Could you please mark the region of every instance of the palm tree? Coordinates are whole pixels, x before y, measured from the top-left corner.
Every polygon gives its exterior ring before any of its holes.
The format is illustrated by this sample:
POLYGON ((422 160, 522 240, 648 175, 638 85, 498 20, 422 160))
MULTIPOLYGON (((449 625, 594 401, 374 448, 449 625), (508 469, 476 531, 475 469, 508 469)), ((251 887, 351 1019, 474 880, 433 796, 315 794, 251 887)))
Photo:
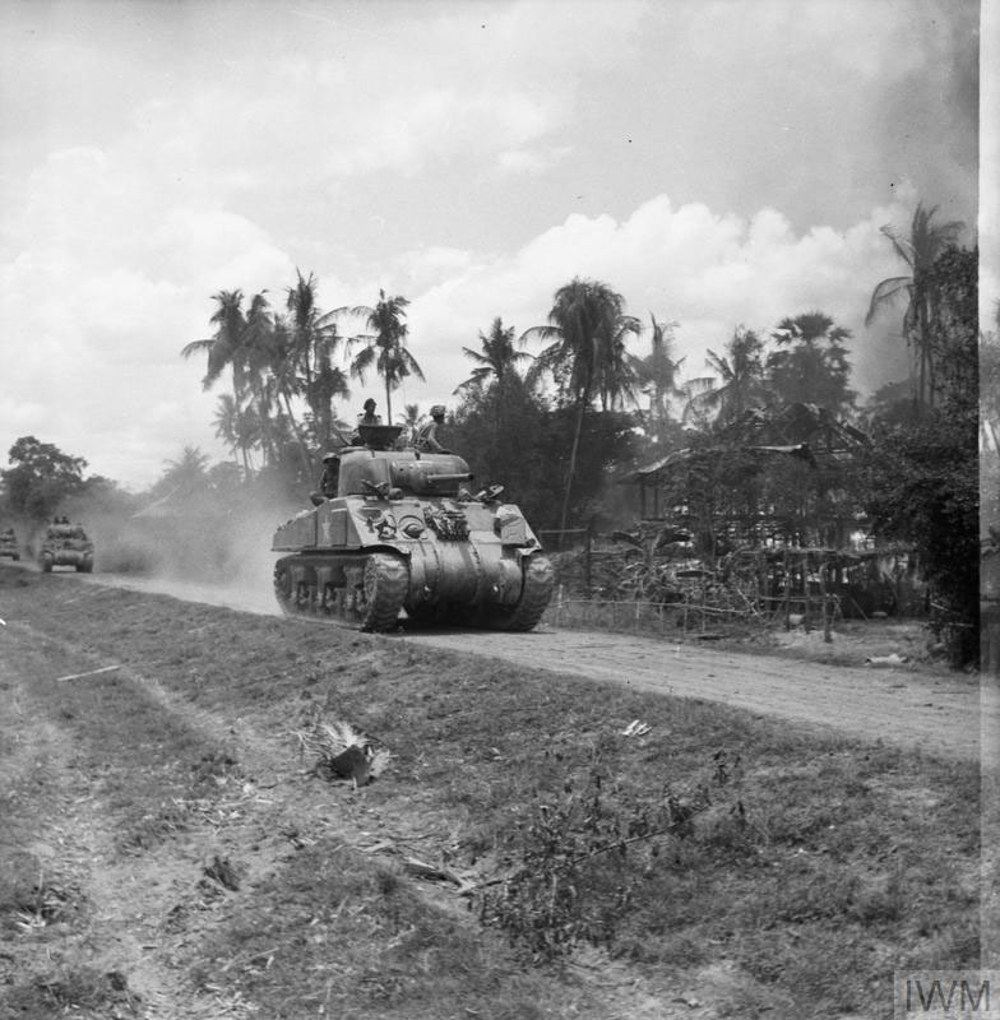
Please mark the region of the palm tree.
POLYGON ((181 456, 178 460, 169 460, 165 462, 167 468, 159 483, 158 487, 168 491, 177 490, 182 496, 189 496, 206 487, 208 483, 207 469, 210 458, 195 446, 184 446, 181 456))
POLYGON ((387 298, 384 290, 380 289, 380 298, 374 308, 359 306, 347 309, 338 309, 337 313, 346 311, 351 314, 364 316, 369 334, 353 337, 348 342, 348 347, 359 342, 365 345, 350 364, 350 373, 364 383, 366 372, 374 366, 378 375, 384 379, 386 395, 386 424, 392 424, 391 392, 399 387, 403 379, 412 374, 424 381, 423 372, 411 353, 405 347, 409 327, 403 322, 408 299, 401 296, 387 298))
POLYGON ((550 371, 570 404, 576 407, 576 423, 569 461, 560 528, 566 530, 569 502, 585 412, 597 394, 601 397, 602 410, 613 407, 620 398, 633 392, 635 376, 625 348, 625 336, 640 332, 638 320, 625 314, 623 297, 601 282, 575 278, 556 292, 547 325, 532 327, 521 336, 522 343, 534 338, 553 342, 540 353, 529 375, 534 379, 543 371, 550 371))
POLYGON ((462 348, 464 355, 477 364, 469 378, 454 390, 455 394, 463 393, 474 400, 484 415, 488 415, 493 427, 484 448, 484 461, 491 473, 495 472, 500 462, 499 454, 508 434, 507 420, 517 388, 523 389, 524 381, 517 371, 517 363, 534 360, 530 353, 517 350, 514 343, 515 327, 505 327, 500 316, 493 320, 489 334, 479 333, 481 352, 467 347, 462 348))
POLYGON ((848 388, 850 368, 844 343, 851 337, 850 331, 836 325, 831 317, 820 311, 812 311, 781 322, 772 336, 778 347, 768 358, 766 365, 775 394, 786 403, 814 403, 834 413, 843 413, 853 405, 856 394, 848 388))
POLYGON ((763 343, 754 331, 741 326, 737 327, 727 347, 728 355, 719 356, 709 348, 705 364, 715 374, 688 381, 684 388, 690 398, 682 416, 685 423, 712 415, 721 427, 741 418, 745 411, 766 396, 764 385, 763 343))
POLYGON ((650 399, 649 416, 655 434, 659 439, 665 423, 669 420, 669 397, 681 397, 685 392, 677 383, 677 375, 684 359, 675 360, 670 356, 677 322, 661 323, 650 313, 652 332, 650 354, 636 362, 636 371, 639 387, 650 399))
POLYGON ((421 412, 417 403, 404 404, 404 416, 402 424, 404 429, 404 435, 409 441, 413 441, 416 435, 417 430, 422 423, 425 417, 421 412))
POLYGON ((206 374, 202 381, 203 390, 209 390, 227 367, 231 368, 233 396, 239 403, 246 392, 246 362, 244 345, 246 321, 242 308, 243 294, 239 289, 232 291, 221 291, 211 296, 218 306, 208 321, 217 326, 213 337, 193 341, 182 347, 181 354, 186 360, 197 353, 205 352, 207 356, 206 374))
POLYGON ((516 364, 533 358, 528 352, 516 350, 514 345, 515 327, 504 327, 500 316, 493 320, 489 336, 479 333, 481 352, 466 347, 462 348, 463 354, 477 364, 469 378, 455 389, 455 394, 467 388, 484 387, 492 377, 501 390, 516 371, 516 364))
POLYGON ((269 439, 276 451, 285 442, 279 438, 281 434, 291 432, 303 469, 307 476, 311 476, 316 468, 301 426, 296 417, 292 401, 303 394, 305 380, 295 371, 299 361, 287 317, 280 315, 269 316, 262 325, 258 343, 254 348, 261 360, 261 374, 264 384, 260 399, 270 429, 269 439), (279 409, 277 414, 272 415, 272 410, 276 405, 279 409))
POLYGON ((286 325, 289 348, 287 352, 288 369, 299 377, 298 382, 311 412, 317 444, 323 449, 328 445, 331 437, 333 415, 331 406, 334 398, 350 396, 345 373, 333 364, 341 339, 337 328, 335 311, 323 313, 318 307, 316 301, 317 278, 311 273, 305 279, 297 268, 297 284, 287 289, 286 305, 289 315, 286 325))
POLYGON ((965 225, 960 220, 939 224, 931 223, 938 207, 927 210, 918 202, 911 225, 910 238, 902 238, 891 225, 882 226, 881 231, 890 240, 896 253, 909 266, 910 274, 888 278, 877 284, 872 293, 865 321, 866 326, 870 325, 882 309, 905 297, 907 302, 903 317, 902 334, 913 347, 918 364, 917 406, 933 404, 933 351, 929 325, 933 317, 934 292, 927 282, 931 268, 939 255, 956 240, 965 225))
POLYGON ((260 424, 255 409, 251 406, 241 408, 231 394, 221 394, 218 399, 214 422, 216 436, 223 440, 234 454, 238 451, 242 460, 244 479, 250 479, 253 473, 248 452, 259 444, 260 438, 260 424))
POLYGON ((185 359, 202 352, 207 353, 207 370, 201 384, 205 390, 210 389, 228 366, 232 373, 232 396, 235 409, 245 413, 248 402, 252 401, 259 426, 259 439, 267 458, 274 454, 269 425, 269 403, 266 384, 268 350, 272 329, 267 302, 263 292, 253 296, 247 314, 243 309, 243 291, 238 290, 221 291, 211 297, 218 306, 209 320, 217 327, 212 337, 189 342, 180 352, 185 359))

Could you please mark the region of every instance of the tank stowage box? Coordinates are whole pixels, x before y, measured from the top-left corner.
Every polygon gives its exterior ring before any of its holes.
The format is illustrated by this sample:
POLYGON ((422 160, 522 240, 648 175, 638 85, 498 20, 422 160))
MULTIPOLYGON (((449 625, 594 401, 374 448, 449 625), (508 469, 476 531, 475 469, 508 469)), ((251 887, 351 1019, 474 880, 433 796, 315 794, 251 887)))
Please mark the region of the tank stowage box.
POLYGON ((81 526, 65 523, 49 525, 39 555, 39 564, 43 572, 49 572, 56 566, 73 566, 77 572, 92 573, 94 558, 94 547, 81 526))
POLYGON ((524 632, 537 625, 552 595, 553 571, 538 542, 517 506, 502 502, 498 485, 473 495, 468 464, 456 454, 392 449, 401 429, 397 426, 361 426, 362 446, 345 447, 340 453, 337 495, 301 513, 276 530, 271 549, 290 554, 276 561, 274 582, 277 599, 287 613, 331 616, 375 632, 394 629, 402 612, 415 621, 442 624, 467 623, 524 632))

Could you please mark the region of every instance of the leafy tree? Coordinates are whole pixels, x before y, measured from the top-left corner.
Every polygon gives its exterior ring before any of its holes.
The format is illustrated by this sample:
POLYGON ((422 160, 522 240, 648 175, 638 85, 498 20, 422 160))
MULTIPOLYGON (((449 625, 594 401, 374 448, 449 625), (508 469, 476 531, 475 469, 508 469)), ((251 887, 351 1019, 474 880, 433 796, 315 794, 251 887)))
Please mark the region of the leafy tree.
MULTIPOLYGON (((980 338, 980 475, 981 504, 980 509, 980 535, 987 543, 993 557, 1000 553, 1000 334, 992 330, 983 333, 980 338)), ((1000 328, 1000 301, 995 305, 995 325, 1000 328)))
POLYGON ((380 290, 380 298, 374 308, 363 306, 337 310, 365 316, 366 325, 371 333, 351 338, 348 346, 358 343, 364 344, 349 366, 351 374, 365 382, 365 374, 373 367, 384 380, 386 396, 386 424, 392 424, 391 394, 411 373, 423 381, 424 377, 420 366, 406 347, 408 328, 404 320, 409 300, 401 296, 387 297, 384 290, 380 290))
POLYGON ((934 379, 935 361, 930 323, 934 316, 935 293, 927 278, 931 268, 946 248, 953 246, 965 225, 958 220, 939 224, 932 223, 938 207, 927 209, 919 202, 912 220, 909 238, 902 237, 894 227, 887 225, 880 229, 890 241, 896 253, 909 269, 909 274, 888 278, 878 283, 872 293, 864 324, 870 325, 884 309, 902 299, 906 301, 902 324, 902 335, 913 349, 918 368, 917 402, 920 407, 933 406, 935 391, 934 379))
POLYGON ((723 357, 708 349, 706 363, 713 375, 690 380, 684 387, 689 399, 683 415, 684 422, 712 420, 720 430, 740 419, 748 409, 763 401, 767 396, 763 355, 764 344, 755 332, 741 325, 736 328, 723 357))
MULTIPOLYGON (((505 486, 504 498, 516 502, 536 529, 559 529, 561 524, 560 505, 565 492, 560 473, 552 471, 552 464, 563 459, 576 429, 576 410, 570 406, 552 408, 544 398, 524 385, 510 389, 505 402, 505 431, 498 442, 493 423, 497 387, 467 389, 449 427, 449 444, 468 461, 479 485, 498 483, 505 486)), ((613 474, 634 461, 637 419, 633 413, 605 412, 585 416, 577 467, 577 478, 569 513, 576 520, 592 520, 605 511, 606 497, 613 474)))
POLYGON ((465 393, 474 401, 482 413, 488 413, 492 422, 492 432, 485 437, 487 448, 487 460, 494 471, 502 461, 501 449, 509 442, 509 420, 523 402, 525 382, 517 370, 518 363, 534 360, 528 352, 517 350, 514 345, 515 327, 504 327, 501 317, 495 317, 488 336, 480 332, 481 353, 463 346, 463 353, 477 364, 470 377, 456 388, 455 394, 465 393))
POLYGON ((857 395, 849 389, 850 369, 845 343, 851 336, 849 331, 836 325, 830 317, 817 310, 782 320, 772 337, 778 347, 768 357, 765 365, 770 389, 781 403, 811 403, 826 409, 841 417, 853 407, 857 395))
POLYGON ((927 275, 927 288, 933 296, 931 304, 932 313, 928 323, 929 346, 936 366, 933 377, 935 396, 947 400, 951 394, 976 391, 979 378, 978 349, 978 318, 979 274, 978 251, 949 246, 939 255, 927 275))
POLYGON ((869 494, 866 507, 877 535, 913 543, 932 592, 932 626, 947 641, 954 665, 975 664, 979 654, 979 566, 978 390, 967 381, 974 365, 977 345, 975 302, 969 299, 969 284, 976 253, 948 249, 924 275, 935 291, 927 322, 929 342, 959 366, 936 376, 937 406, 925 409, 915 425, 875 419, 874 441, 868 472, 869 494))
POLYGON ((7 453, 12 467, 1 472, 8 507, 15 514, 37 521, 51 517, 64 500, 82 491, 84 487, 83 471, 87 465, 86 460, 63 453, 53 444, 43 443, 32 435, 18 438, 7 453))
POLYGON ((155 494, 167 494, 174 492, 186 497, 209 488, 209 468, 210 458, 198 448, 188 445, 183 448, 179 459, 165 461, 166 470, 154 488, 155 494))
POLYGON ((560 527, 565 530, 586 411, 596 397, 600 395, 602 410, 614 408, 623 397, 633 395, 636 378, 632 361, 624 348, 627 335, 638 335, 640 328, 638 320, 625 314, 624 298, 604 283, 576 278, 556 291, 547 325, 532 327, 521 338, 522 342, 532 339, 552 342, 539 354, 529 376, 533 379, 546 370, 552 373, 563 401, 573 408, 575 421, 564 492, 560 527))
POLYGON ((449 423, 449 446, 468 460, 478 486, 501 484, 506 487, 505 497, 519 504, 534 526, 554 526, 552 506, 558 506, 559 480, 555 479, 556 493, 554 504, 550 487, 554 473, 542 459, 539 443, 549 428, 545 402, 524 385, 509 387, 504 400, 504 432, 498 436, 495 425, 499 392, 496 386, 467 388, 462 391, 461 401, 449 423), (549 521, 548 525, 538 524, 541 520, 549 521))
POLYGON ((877 423, 881 425, 910 425, 915 423, 919 417, 912 388, 908 381, 902 380, 884 384, 871 395, 866 406, 859 411, 860 427, 871 430, 877 423))
POLYGON ((949 640, 954 664, 961 665, 974 661, 978 653, 978 479, 975 437, 976 421, 969 409, 959 415, 954 408, 926 410, 917 426, 878 428, 874 434, 875 448, 870 467, 867 507, 876 535, 914 544, 922 571, 935 592, 933 626, 949 640))
POLYGON ((1000 302, 996 307, 996 325, 999 331, 990 331, 983 334, 980 347, 980 377, 979 388, 981 404, 981 421, 984 441, 996 453, 1000 453, 1000 302))
POLYGON ((232 462, 221 462, 212 465, 207 472, 207 480, 213 492, 223 499, 234 500, 239 498, 243 493, 244 480, 238 465, 232 462))

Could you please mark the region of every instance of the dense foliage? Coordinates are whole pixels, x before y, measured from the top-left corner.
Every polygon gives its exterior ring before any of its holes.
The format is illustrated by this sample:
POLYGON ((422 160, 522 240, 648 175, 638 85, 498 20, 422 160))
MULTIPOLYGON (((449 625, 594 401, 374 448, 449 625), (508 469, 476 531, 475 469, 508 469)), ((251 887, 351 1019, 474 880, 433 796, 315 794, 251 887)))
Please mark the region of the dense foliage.
POLYGON ((979 480, 978 467, 979 395, 976 383, 977 341, 975 289, 977 252, 948 248, 928 272, 929 301, 927 350, 933 355, 926 365, 927 377, 934 380, 934 405, 894 411, 891 407, 873 421, 874 447, 868 464, 866 505, 876 534, 913 543, 924 574, 931 585, 932 620, 948 647, 954 663, 964 665, 979 661, 979 480))
POLYGON ((3 487, 3 508, 9 515, 29 521, 39 522, 51 517, 62 504, 70 498, 114 488, 113 483, 99 476, 84 477, 85 459, 66 454, 53 444, 40 442, 34 435, 18 438, 8 452, 10 468, 0 471, 3 487))

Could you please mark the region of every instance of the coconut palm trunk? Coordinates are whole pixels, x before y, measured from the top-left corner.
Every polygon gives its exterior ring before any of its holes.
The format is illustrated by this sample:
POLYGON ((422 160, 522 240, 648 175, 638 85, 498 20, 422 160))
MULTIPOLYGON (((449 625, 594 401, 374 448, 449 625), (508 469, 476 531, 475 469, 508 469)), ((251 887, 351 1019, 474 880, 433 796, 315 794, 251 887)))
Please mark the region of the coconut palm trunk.
POLYGON ((585 413, 588 400, 586 398, 580 400, 577 412, 577 416, 567 473, 560 523, 560 531, 565 532, 567 528, 570 501, 576 466, 585 413))

